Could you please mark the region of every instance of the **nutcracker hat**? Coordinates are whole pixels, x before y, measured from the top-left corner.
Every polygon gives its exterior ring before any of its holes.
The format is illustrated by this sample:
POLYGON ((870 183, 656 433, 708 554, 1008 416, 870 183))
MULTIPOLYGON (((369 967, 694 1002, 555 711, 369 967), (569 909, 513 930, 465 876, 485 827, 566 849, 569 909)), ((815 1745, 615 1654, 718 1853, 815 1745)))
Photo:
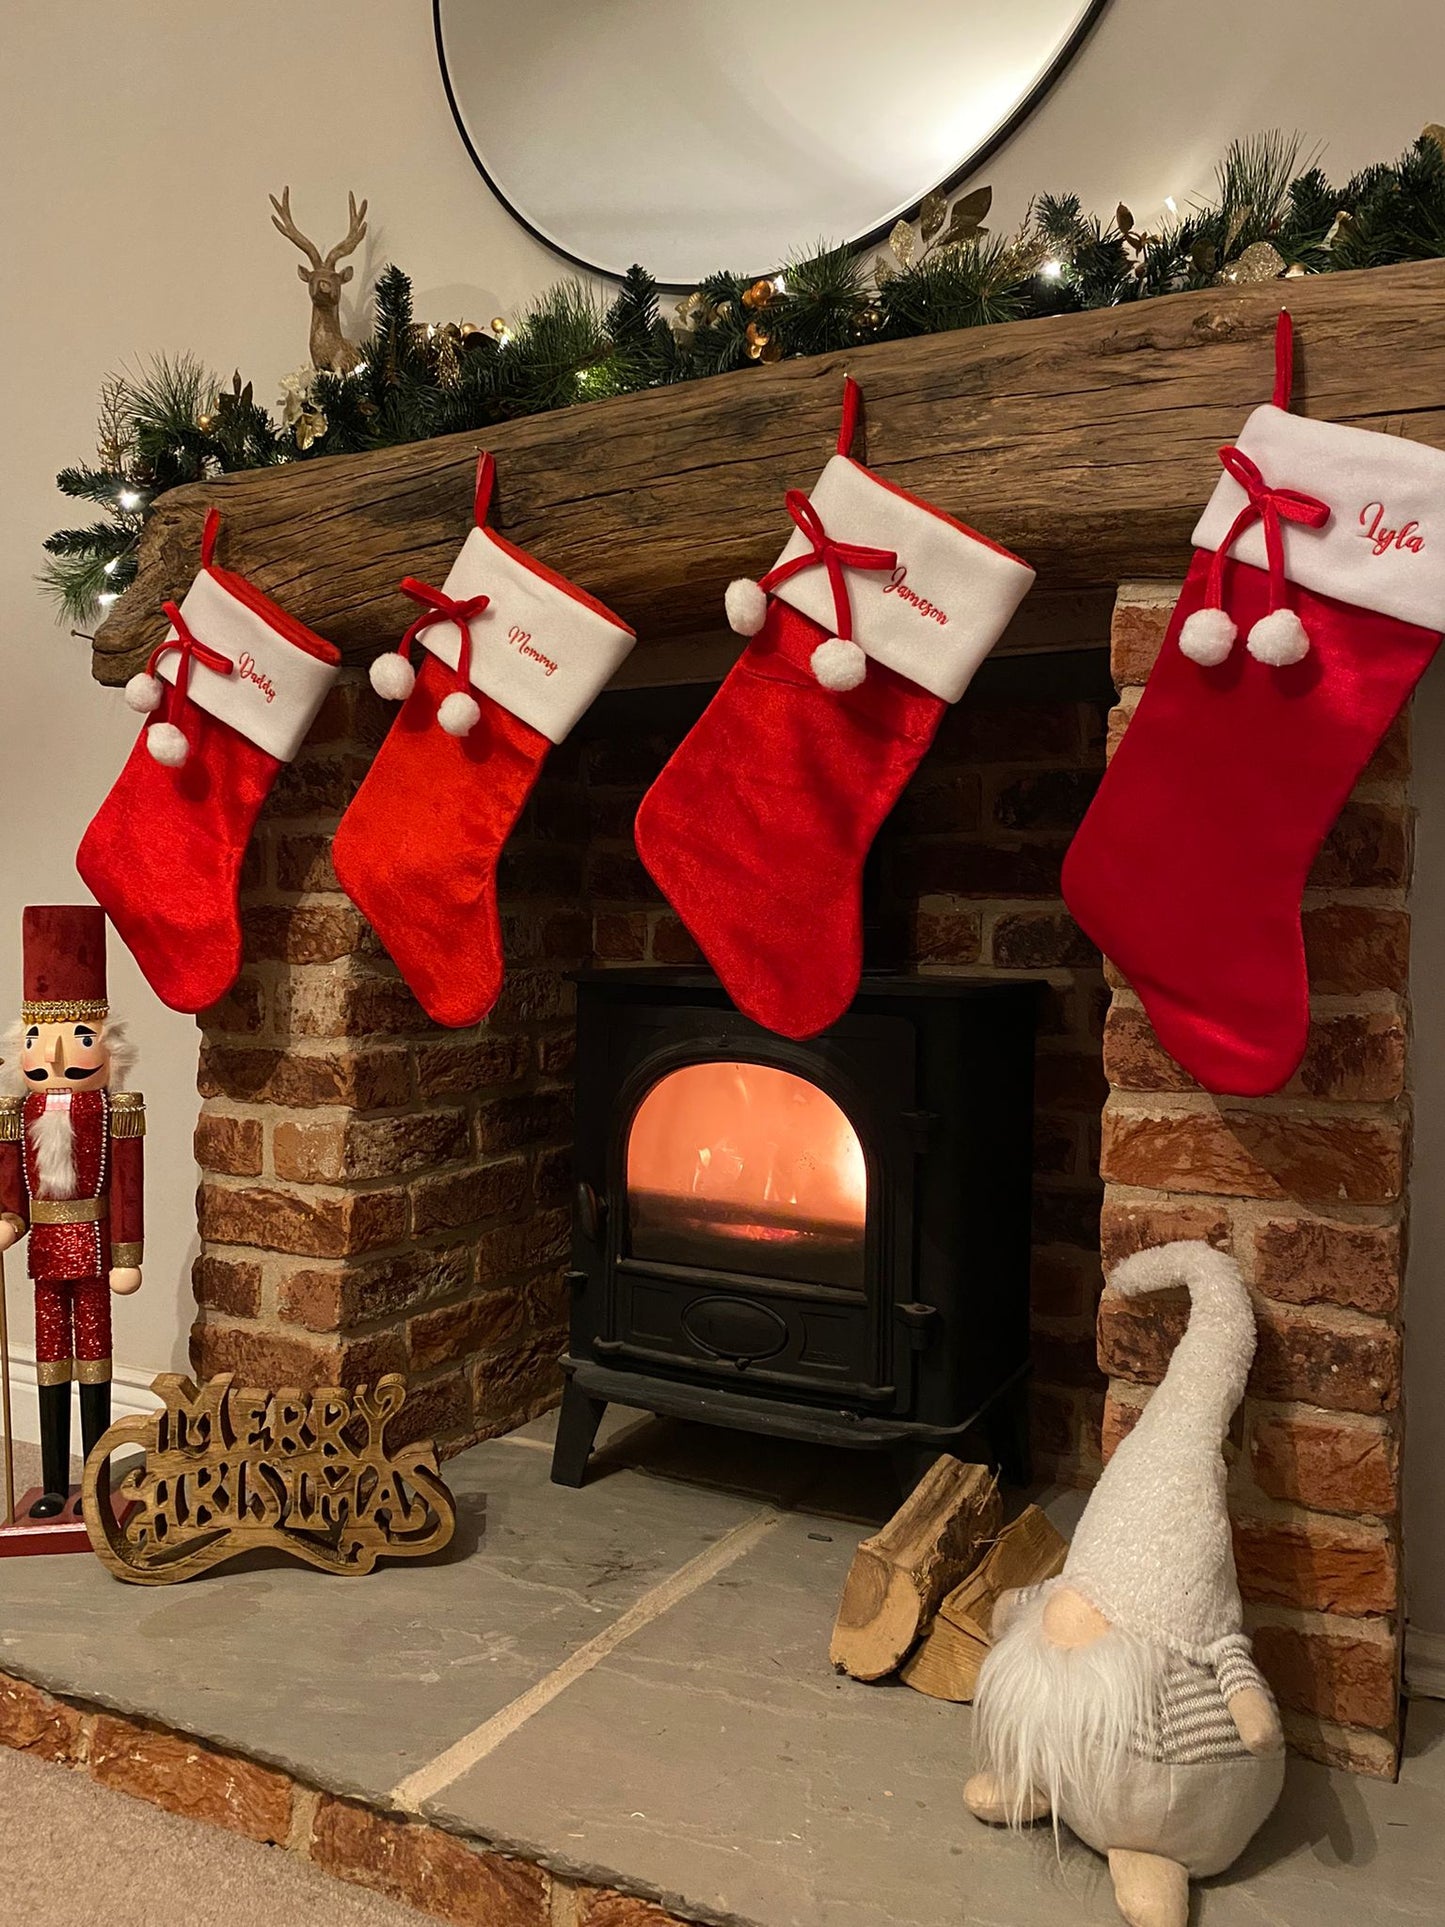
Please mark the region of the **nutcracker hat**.
POLYGON ((22 911, 23 985, 22 1019, 25 1023, 99 1021, 108 1017, 105 913, 98 905, 30 905, 22 911))
POLYGON ((1235 1261, 1202 1242, 1180 1241, 1137 1253, 1115 1269, 1110 1285, 1128 1299, 1179 1285, 1187 1287, 1192 1302, 1189 1323, 1160 1384, 1131 1432, 1118 1446, 1088 1501, 1072 1542, 1060 1582, 1083 1595, 1114 1627, 1202 1659, 1213 1645, 1241 1630, 1241 1609, 1226 1502, 1223 1440, 1244 1389, 1255 1346, 1254 1312, 1235 1261))

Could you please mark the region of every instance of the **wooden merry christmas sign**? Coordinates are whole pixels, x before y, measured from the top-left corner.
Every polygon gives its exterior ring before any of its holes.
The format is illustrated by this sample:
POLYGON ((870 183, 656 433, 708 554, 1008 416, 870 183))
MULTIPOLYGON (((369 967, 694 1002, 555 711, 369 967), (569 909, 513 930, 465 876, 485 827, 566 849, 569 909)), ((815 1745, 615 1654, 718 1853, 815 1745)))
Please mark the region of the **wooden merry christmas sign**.
POLYGON ((385 1375, 374 1388, 269 1391, 235 1387, 232 1374, 217 1375, 199 1389, 189 1379, 166 1373, 151 1386, 164 1405, 160 1413, 121 1420, 105 1433, 85 1465, 83 1513, 95 1553, 118 1579, 152 1585, 182 1581, 258 1547, 276 1549, 329 1572, 369 1573, 379 1557, 421 1557, 448 1545, 455 1526, 455 1502, 439 1476, 434 1445, 420 1443, 388 1451, 385 1432, 405 1404, 407 1386, 399 1374, 385 1375), (128 1446, 140 1446, 145 1459, 111 1490, 107 1461, 128 1446))

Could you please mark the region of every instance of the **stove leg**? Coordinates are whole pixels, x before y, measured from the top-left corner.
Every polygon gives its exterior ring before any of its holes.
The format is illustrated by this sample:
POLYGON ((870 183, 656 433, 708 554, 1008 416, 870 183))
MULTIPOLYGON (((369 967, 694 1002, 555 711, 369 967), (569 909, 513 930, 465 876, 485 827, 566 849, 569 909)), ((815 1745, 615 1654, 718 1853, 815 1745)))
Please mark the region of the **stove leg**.
POLYGON ((584 1484, 589 1460, 601 1420, 606 1410, 607 1401, 587 1395, 570 1376, 565 1383, 559 1415, 551 1475, 552 1482, 577 1489, 584 1484))
POLYGON ((991 1461, 996 1465, 1004 1482, 1015 1487, 1027 1487, 1032 1481, 1033 1474, 1030 1435, 1029 1385, 1025 1380, 997 1397, 982 1418, 991 1461))

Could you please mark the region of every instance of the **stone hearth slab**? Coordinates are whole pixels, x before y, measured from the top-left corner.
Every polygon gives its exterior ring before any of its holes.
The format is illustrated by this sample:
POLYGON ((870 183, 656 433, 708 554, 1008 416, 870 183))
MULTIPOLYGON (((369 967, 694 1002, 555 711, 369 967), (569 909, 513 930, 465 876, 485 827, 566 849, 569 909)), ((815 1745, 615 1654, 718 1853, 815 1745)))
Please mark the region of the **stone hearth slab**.
MULTIPOLYGON (((1066 1839, 1058 1853, 1046 1828, 1020 1839, 977 1826, 960 1806, 970 1753, 970 1714, 893 1685, 868 1688, 833 1676, 825 1657, 834 1606, 857 1538, 892 1502, 886 1467, 868 1458, 647 1421, 613 1413, 589 1485, 578 1493, 549 1484, 549 1420, 450 1462, 462 1519, 453 1553, 424 1567, 393 1566, 357 1582, 260 1562, 170 1590, 124 1588, 87 1557, 6 1561, 0 1569, 0 1667, 67 1695, 151 1719, 382 1807, 406 1806, 449 1828, 612 1888, 656 1897, 688 1918, 772 1927, 1118 1927, 1103 1863, 1066 1839)), ((1203 1927, 1419 1927, 1439 1920, 1439 1842, 1445 1835, 1445 1707, 1422 1702, 1412 1709, 1404 1779, 1395 1787, 1292 1761, 1284 1803, 1242 1865, 1197 1903, 1203 1927)), ((1049 1507, 1067 1527, 1078 1495, 1054 1495, 1049 1507)))

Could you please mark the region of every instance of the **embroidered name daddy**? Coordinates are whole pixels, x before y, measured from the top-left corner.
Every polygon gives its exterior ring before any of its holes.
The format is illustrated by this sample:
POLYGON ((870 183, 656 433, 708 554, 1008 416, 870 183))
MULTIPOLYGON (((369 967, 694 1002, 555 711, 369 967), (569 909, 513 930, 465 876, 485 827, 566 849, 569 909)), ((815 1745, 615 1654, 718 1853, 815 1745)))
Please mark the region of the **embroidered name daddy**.
POLYGON ((882 591, 885 596, 895 595, 912 608, 922 617, 933 621, 942 626, 947 626, 949 619, 946 611, 907 585, 907 570, 905 565, 899 565, 892 572, 882 591))
POLYGON ((275 701, 277 693, 276 688, 270 677, 258 668, 254 655, 247 652, 238 657, 237 672, 241 680, 255 686, 260 692, 268 706, 275 701))
POLYGON ((1425 546, 1424 536, 1419 531, 1419 521, 1409 520, 1396 527, 1390 526, 1386 521, 1387 511, 1383 502, 1371 501, 1360 510, 1358 534, 1372 543, 1372 556, 1380 556, 1392 550, 1419 554, 1425 546))

